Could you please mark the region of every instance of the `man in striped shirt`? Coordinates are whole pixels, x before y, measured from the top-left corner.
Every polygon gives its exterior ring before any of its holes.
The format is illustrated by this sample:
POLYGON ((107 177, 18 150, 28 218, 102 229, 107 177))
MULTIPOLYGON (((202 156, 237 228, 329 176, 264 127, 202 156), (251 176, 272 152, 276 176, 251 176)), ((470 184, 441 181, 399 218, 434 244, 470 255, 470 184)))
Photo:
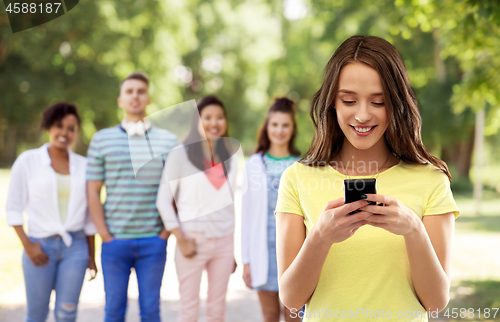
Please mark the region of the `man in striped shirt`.
POLYGON ((151 150, 169 152, 177 143, 177 137, 170 132, 153 126, 145 119, 146 107, 150 102, 148 91, 148 77, 141 73, 132 73, 121 83, 118 105, 124 110, 125 117, 121 124, 100 131, 95 134, 88 150, 87 187, 89 209, 94 222, 103 241, 101 259, 106 297, 105 322, 124 321, 127 304, 127 294, 130 272, 133 267, 138 278, 140 312, 142 321, 160 321, 160 290, 166 259, 166 249, 168 234, 164 228, 161 218, 156 207, 156 199, 163 167, 162 159, 154 159, 151 154, 151 150), (147 163, 140 171, 140 176, 133 171, 136 160, 147 163), (106 200, 104 206, 100 203, 100 195, 103 184, 106 188, 106 200))

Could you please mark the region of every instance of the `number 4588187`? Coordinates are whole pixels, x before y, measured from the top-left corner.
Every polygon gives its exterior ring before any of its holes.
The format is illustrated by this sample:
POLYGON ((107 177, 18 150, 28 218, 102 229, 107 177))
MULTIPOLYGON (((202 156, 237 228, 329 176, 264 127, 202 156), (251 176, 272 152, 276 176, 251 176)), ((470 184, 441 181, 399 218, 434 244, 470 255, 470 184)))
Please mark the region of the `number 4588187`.
POLYGON ((500 308, 488 308, 480 309, 482 308, 477 309, 469 308, 468 309, 464 308, 449 308, 445 311, 444 316, 448 318, 481 318, 481 316, 485 318, 495 318, 500 308))
POLYGON ((59 8, 60 10, 61 3, 45 3, 45 7, 43 3, 35 4, 37 3, 9 3, 6 9, 7 12, 12 13, 58 13, 59 8))

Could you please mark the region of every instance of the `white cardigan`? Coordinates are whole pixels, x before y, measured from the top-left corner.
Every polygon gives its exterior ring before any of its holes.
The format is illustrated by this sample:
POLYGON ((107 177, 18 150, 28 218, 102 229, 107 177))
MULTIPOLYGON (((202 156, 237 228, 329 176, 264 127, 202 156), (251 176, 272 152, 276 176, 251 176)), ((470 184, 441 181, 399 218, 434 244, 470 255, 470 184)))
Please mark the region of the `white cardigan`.
POLYGON ((231 166, 228 172, 228 179, 218 190, 211 184, 204 172, 194 166, 189 160, 184 145, 179 145, 171 151, 168 155, 157 197, 156 204, 166 229, 170 231, 178 227, 185 231, 203 232, 207 238, 213 238, 222 237, 234 233, 234 193, 236 189, 236 178, 238 163, 238 158, 243 157, 241 148, 224 163, 231 166), (178 213, 176 214, 172 205, 175 196, 178 213))
POLYGON ((262 159, 262 154, 258 153, 253 155, 246 160, 246 170, 248 187, 247 192, 243 194, 242 205, 242 260, 243 264, 250 264, 251 275, 252 279, 252 287, 257 287, 263 285, 267 282, 268 266, 267 230, 268 214, 267 179, 265 170, 265 166, 262 159))
POLYGON ((7 222, 10 226, 24 225, 23 212, 28 215, 28 231, 27 235, 36 238, 43 238, 55 235, 60 235, 67 247, 71 246, 72 238, 68 232, 78 231, 84 229, 87 235, 96 235, 96 229, 88 212, 86 196, 86 158, 75 153, 68 149, 71 180, 71 187, 68 205, 68 216, 63 224, 59 215, 57 181, 56 174, 51 165, 51 161, 48 151, 49 144, 45 144, 40 148, 26 151, 17 158, 11 170, 10 183, 6 206, 7 222))

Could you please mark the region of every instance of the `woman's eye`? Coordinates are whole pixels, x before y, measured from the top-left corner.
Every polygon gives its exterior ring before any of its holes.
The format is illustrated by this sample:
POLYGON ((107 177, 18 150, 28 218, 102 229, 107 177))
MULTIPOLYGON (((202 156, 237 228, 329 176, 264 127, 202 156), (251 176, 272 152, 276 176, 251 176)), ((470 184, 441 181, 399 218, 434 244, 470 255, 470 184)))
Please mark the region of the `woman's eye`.
POLYGON ((384 103, 379 103, 373 102, 372 104, 376 106, 384 106, 384 103))
POLYGON ((356 102, 354 101, 348 101, 342 100, 342 102, 346 105, 352 105, 356 102))

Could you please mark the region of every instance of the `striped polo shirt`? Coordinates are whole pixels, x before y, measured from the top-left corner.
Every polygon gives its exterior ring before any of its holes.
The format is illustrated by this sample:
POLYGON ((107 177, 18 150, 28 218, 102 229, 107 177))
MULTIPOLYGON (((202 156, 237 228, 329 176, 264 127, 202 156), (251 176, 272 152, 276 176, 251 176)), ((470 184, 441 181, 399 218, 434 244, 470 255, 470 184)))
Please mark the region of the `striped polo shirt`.
POLYGON ((105 218, 108 229, 115 238, 124 239, 146 238, 156 236, 163 229, 163 224, 156 206, 156 199, 163 168, 165 158, 169 151, 178 144, 176 136, 172 133, 155 127, 149 129, 146 136, 129 136, 119 124, 118 126, 101 130, 94 135, 87 154, 88 163, 87 168, 87 180, 103 180, 106 188, 106 200, 104 206, 105 218), (152 157, 158 154, 159 150, 164 154, 157 158, 152 157), (142 168, 138 169, 138 160, 142 168))

